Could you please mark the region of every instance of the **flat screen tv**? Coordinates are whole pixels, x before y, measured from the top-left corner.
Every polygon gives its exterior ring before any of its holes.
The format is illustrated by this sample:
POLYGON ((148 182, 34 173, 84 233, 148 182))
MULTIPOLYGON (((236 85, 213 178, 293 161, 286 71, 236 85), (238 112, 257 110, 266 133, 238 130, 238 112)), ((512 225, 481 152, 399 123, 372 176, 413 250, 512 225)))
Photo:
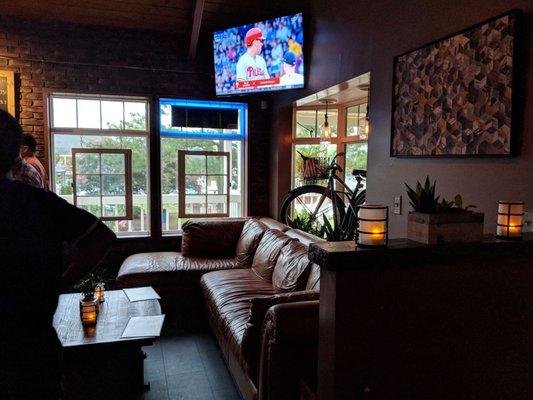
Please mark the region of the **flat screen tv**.
POLYGON ((216 92, 218 96, 298 88, 304 88, 304 65, 302 12, 294 15, 285 16, 214 32, 214 57, 216 92))

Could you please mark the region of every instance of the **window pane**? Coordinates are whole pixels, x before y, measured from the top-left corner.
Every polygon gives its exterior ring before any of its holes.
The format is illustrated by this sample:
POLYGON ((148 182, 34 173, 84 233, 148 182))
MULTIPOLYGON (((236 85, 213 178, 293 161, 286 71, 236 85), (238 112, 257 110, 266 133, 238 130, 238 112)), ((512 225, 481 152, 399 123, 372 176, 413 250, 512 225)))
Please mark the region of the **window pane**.
POLYGON ((185 174, 206 174, 206 156, 186 155, 185 160, 185 174))
POLYGON ((98 217, 102 216, 101 212, 100 197, 82 197, 78 198, 78 207, 87 211, 98 217))
POLYGON ((354 189, 356 186, 356 182, 355 178, 351 172, 355 169, 359 169, 366 170, 367 166, 367 142, 362 142, 358 143, 350 143, 346 144, 345 175, 345 181, 350 188, 354 189))
POLYGON ((227 158, 224 156, 207 156, 207 173, 210 174, 223 174, 227 173, 227 158))
POLYGON ((206 199, 205 195, 185 195, 185 205, 186 213, 191 214, 206 214, 206 199))
POLYGON ((74 156, 76 156, 76 174, 96 174, 100 173, 100 154, 82 153, 78 153, 74 156))
POLYGON ((347 108, 346 113, 346 132, 347 136, 355 136, 359 134, 359 105, 347 108))
POLYGON ((76 99, 71 99, 53 98, 53 127, 62 128, 62 127, 69 128, 77 128, 76 105, 76 99))
POLYGON ((227 175, 220 176, 216 176, 208 175, 207 178, 208 183, 207 186, 207 193, 210 194, 227 194, 227 188, 226 184, 227 180, 227 175))
POLYGON ((103 190, 102 194, 105 196, 111 195, 116 196, 122 195, 122 196, 126 194, 125 181, 125 175, 102 175, 102 182, 103 190))
POLYGON ((100 175, 80 175, 76 174, 76 192, 77 196, 100 196, 100 175))
MULTIPOLYGON (((227 140, 192 139, 188 138, 162 137, 161 142, 161 167, 162 213, 161 217, 164 234, 172 234, 179 230, 187 218, 178 218, 178 150, 209 151, 224 151, 230 153, 231 177, 231 186, 229 212, 231 217, 239 217, 244 215, 243 180, 242 160, 244 156, 242 142, 238 140, 231 141, 227 140)), ((201 200, 205 205, 205 196, 198 196, 199 198, 194 200, 196 209, 200 210, 198 205, 201 200)), ((192 211, 193 206, 186 205, 186 212, 192 211)), ((190 197, 186 197, 186 201, 193 201, 190 197)), ((207 185, 209 185, 211 178, 208 178, 207 185)))
POLYGON ((303 166, 302 158, 298 152, 302 153, 305 157, 313 157, 332 158, 336 153, 336 146, 337 145, 333 144, 326 145, 295 145, 295 150, 294 175, 294 187, 298 187, 307 183, 303 178, 302 170, 303 166))
POLYGON ((101 121, 100 120, 100 100, 78 100, 77 107, 78 105, 78 128, 94 128, 99 129, 101 121))
POLYGON ((101 101, 102 115, 102 129, 124 129, 123 119, 124 117, 123 101, 101 101))
POLYGON ((115 154, 109 153, 105 154, 101 154, 101 166, 103 174, 125 174, 125 158, 123 154, 115 154))
POLYGON ((147 126, 146 121, 146 102, 124 102, 125 116, 125 129, 136 130, 140 130, 145 131, 147 126))
POLYGON ((227 204, 226 205, 227 200, 226 196, 207 195, 207 213, 210 214, 216 214, 225 213, 227 212, 226 208, 227 204))
MULTIPOLYGON (((125 202, 125 197, 112 196, 114 197, 102 197, 103 213, 103 217, 118 217, 126 215, 125 202)), ((121 222, 123 226, 125 224, 126 228, 128 227, 127 223, 130 221, 119 221, 119 225, 121 222)), ((123 231, 125 229, 118 229, 123 231)))
POLYGON ((359 118, 359 132, 361 139, 367 139, 368 131, 367 129, 368 121, 366 120, 366 116, 367 104, 365 103, 360 105, 359 118))
POLYGON ((316 116, 317 114, 316 110, 300 110, 296 112, 296 137, 300 138, 303 137, 317 137, 316 130, 316 116))
POLYGON ((206 183, 204 174, 200 176, 192 175, 185 175, 185 189, 187 194, 206 194, 206 183))
MULTIPOLYGON (((328 109, 327 113, 329 126, 331 127, 332 136, 334 137, 337 136, 337 128, 338 114, 337 109, 328 109)), ((318 114, 317 118, 317 122, 318 136, 320 136, 325 119, 325 115, 326 109, 322 109, 317 111, 318 114)))

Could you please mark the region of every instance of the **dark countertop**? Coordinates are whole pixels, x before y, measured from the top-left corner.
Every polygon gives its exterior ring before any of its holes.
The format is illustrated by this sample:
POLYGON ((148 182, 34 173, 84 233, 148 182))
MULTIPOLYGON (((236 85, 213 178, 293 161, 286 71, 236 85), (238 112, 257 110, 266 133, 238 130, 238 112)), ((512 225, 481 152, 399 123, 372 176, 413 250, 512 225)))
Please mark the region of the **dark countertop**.
POLYGON ((489 257, 531 257, 533 266, 533 233, 525 233, 520 241, 512 241, 499 239, 492 235, 485 235, 482 242, 446 244, 440 245, 427 245, 406 239, 390 239, 387 247, 371 248, 358 248, 354 241, 319 243, 311 244, 309 250, 309 260, 329 270, 376 270, 390 268, 406 267, 424 264, 435 263, 435 261, 450 262, 474 261, 489 257))

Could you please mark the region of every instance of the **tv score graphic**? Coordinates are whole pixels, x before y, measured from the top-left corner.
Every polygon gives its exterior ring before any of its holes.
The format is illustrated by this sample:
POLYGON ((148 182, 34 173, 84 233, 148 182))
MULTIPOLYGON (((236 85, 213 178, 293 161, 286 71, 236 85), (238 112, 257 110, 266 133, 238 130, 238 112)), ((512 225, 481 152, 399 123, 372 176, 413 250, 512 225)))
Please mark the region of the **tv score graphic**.
POLYGON ((242 94, 255 92, 299 88, 304 87, 303 36, 302 13, 282 17, 214 32, 214 52, 216 95, 242 94))

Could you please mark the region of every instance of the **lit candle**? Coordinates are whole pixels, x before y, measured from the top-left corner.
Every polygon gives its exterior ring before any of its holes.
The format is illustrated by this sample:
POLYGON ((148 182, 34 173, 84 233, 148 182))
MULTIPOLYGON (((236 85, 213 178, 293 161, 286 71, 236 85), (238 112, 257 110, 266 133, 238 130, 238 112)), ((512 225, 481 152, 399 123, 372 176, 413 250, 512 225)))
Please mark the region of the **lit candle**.
POLYGON ((520 238, 522 234, 522 229, 524 217, 524 202, 498 201, 498 210, 496 236, 504 238, 520 238))
POLYGON ((80 303, 80 310, 82 325, 92 325, 96 324, 97 318, 97 309, 98 305, 97 301, 90 301, 82 300, 80 303))
POLYGON ((100 302, 104 302, 105 300, 105 283, 101 282, 95 286, 95 290, 94 294, 97 301, 98 300, 100 302))
POLYGON ((387 232, 388 208, 384 206, 368 204, 369 205, 364 205, 359 208, 358 217, 358 237, 357 244, 364 246, 382 246, 386 244, 387 232))

